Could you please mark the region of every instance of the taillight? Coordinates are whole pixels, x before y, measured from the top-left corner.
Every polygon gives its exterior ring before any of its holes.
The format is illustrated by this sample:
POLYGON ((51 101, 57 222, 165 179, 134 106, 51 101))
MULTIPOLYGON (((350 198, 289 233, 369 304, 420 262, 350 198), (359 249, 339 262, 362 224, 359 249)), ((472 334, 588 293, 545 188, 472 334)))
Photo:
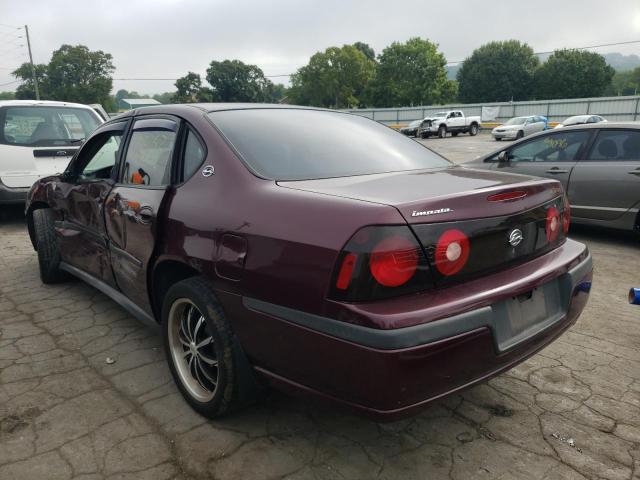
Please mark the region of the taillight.
POLYGON ((503 201, 511 201, 523 198, 527 195, 527 191, 516 190, 515 191, 501 192, 502 193, 493 194, 487 197, 487 200, 492 202, 503 201))
POLYGON ((546 218, 546 226, 545 228, 547 240, 549 242, 554 242, 557 240, 561 227, 561 223, 560 214, 558 210, 555 206, 548 207, 546 218))
POLYGON ((428 267, 428 263, 421 247, 408 226, 370 226, 359 230, 349 241, 340 254, 333 280, 330 296, 336 300, 351 301, 368 301, 391 297, 423 290, 434 287, 428 267))
POLYGON ((570 223, 570 205, 567 197, 565 195, 564 202, 564 206, 562 218, 563 224, 563 231, 565 235, 567 235, 569 231, 570 223))
POLYGON ((442 275, 449 276, 459 272, 467 262, 470 252, 470 245, 469 238, 461 231, 457 229, 448 229, 438 239, 435 249, 434 259, 436 268, 442 275))

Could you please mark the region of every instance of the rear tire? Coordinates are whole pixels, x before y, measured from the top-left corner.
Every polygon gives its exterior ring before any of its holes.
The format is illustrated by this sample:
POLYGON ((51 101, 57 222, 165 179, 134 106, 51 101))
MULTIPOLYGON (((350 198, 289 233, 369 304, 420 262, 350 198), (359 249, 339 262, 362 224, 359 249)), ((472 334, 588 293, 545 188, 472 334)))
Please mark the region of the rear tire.
POLYGON ((216 418, 236 410, 242 406, 255 400, 258 396, 258 389, 251 369, 241 351, 240 346, 220 305, 208 282, 203 277, 192 277, 174 284, 168 291, 163 302, 162 315, 162 329, 164 346, 170 370, 179 389, 186 401, 199 413, 208 418, 216 418))
POLYGON ((445 138, 447 133, 447 128, 445 125, 441 125, 438 129, 438 137, 441 138, 445 138))
POLYGON ((477 124, 473 123, 470 127, 470 128, 469 132, 470 136, 476 136, 478 133, 479 128, 477 124))
POLYGON ((60 260, 60 256, 52 212, 50 208, 42 208, 32 212, 33 223, 35 242, 38 257, 40 276, 43 283, 48 284, 52 284, 61 282, 67 279, 68 275, 59 269, 60 260))

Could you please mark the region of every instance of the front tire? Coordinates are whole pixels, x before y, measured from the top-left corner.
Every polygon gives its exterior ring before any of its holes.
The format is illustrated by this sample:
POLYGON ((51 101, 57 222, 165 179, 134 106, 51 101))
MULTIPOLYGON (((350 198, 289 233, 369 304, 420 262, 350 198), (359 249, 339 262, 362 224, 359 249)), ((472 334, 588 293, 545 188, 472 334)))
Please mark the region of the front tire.
POLYGON ((519 130, 516 136, 516 140, 522 139, 524 137, 524 133, 521 129, 520 132, 519 130))
POLYGON ((170 370, 180 391, 189 404, 198 412, 207 418, 215 418, 231 412, 241 406, 240 393, 242 382, 253 379, 247 379, 249 369, 243 368, 238 350, 239 346, 213 291, 206 280, 201 277, 193 277, 177 283, 170 288, 165 297, 162 310, 162 324, 164 346, 170 370))
POLYGON ((438 129, 438 137, 441 138, 445 138, 447 133, 447 128, 445 125, 441 125, 438 129))
POLYGON ((56 236, 52 211, 48 208, 43 208, 32 211, 32 215, 35 243, 38 257, 40 276, 43 283, 48 284, 52 284, 62 282, 68 278, 65 272, 59 270, 60 259, 60 255, 56 236))

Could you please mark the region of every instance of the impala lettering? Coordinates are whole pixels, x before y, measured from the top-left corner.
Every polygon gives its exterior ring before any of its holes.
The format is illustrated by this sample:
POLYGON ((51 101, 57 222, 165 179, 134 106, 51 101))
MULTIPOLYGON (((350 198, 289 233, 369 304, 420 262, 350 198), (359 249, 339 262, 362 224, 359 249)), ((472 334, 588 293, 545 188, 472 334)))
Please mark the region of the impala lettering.
POLYGON ((449 208, 442 208, 440 209, 423 211, 419 211, 413 210, 411 216, 413 217, 426 216, 445 213, 452 212, 453 210, 449 208))

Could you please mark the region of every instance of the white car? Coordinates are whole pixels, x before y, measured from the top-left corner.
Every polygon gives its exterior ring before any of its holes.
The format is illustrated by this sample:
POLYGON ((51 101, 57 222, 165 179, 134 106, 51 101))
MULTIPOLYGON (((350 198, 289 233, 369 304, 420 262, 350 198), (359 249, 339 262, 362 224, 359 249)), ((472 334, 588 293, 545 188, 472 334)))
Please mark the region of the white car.
POLYGON ((565 126, 577 125, 582 124, 590 124, 594 123, 607 122, 606 119, 598 115, 576 115, 578 116, 573 116, 566 119, 561 123, 557 124, 555 128, 561 128, 565 126))
POLYGON ((502 125, 497 127, 492 130, 492 135, 497 142, 503 139, 519 139, 525 136, 545 130, 547 127, 547 119, 542 116, 524 116, 512 118, 502 125))
POLYGON ((93 109, 86 105, 51 101, 9 100, 0 102, 0 204, 17 204, 24 203, 28 190, 37 179, 63 171, 83 140, 103 121, 93 109))
POLYGON ((472 136, 478 135, 481 123, 481 116, 465 116, 462 111, 457 110, 455 111, 449 111, 437 112, 432 118, 425 118, 419 130, 420 137, 425 138, 434 135, 438 135, 438 137, 443 138, 449 133, 454 137, 461 133, 468 133, 472 136))

